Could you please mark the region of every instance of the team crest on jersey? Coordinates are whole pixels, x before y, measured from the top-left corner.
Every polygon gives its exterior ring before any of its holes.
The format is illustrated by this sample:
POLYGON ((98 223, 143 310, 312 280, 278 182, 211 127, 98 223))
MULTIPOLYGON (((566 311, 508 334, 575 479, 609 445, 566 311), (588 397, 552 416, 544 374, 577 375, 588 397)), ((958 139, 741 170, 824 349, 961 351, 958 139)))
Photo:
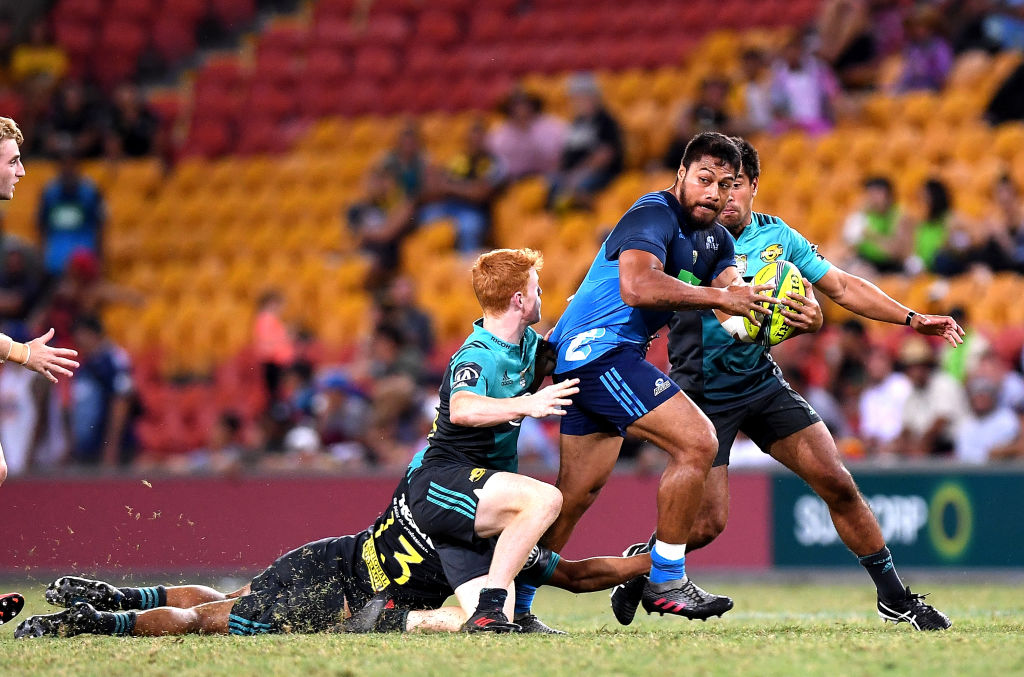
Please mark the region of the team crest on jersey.
POLYGON ((713 251, 717 251, 718 245, 717 241, 715 240, 713 236, 709 234, 706 238, 706 249, 713 251))
POLYGON ((747 269, 747 254, 740 254, 735 257, 737 270, 740 276, 745 276, 747 269))
POLYGON ((658 378, 655 384, 653 392, 654 396, 660 395, 662 393, 670 387, 671 383, 668 379, 662 378, 658 378))
POLYGON ((474 468, 469 475, 469 479, 471 482, 475 482, 481 479, 484 475, 486 471, 484 468, 474 468))
POLYGON ((692 255, 692 264, 695 265, 697 261, 698 257, 698 252, 693 250, 692 255))
POLYGON ((775 261, 783 256, 783 248, 781 244, 776 243, 771 245, 761 252, 760 257, 765 263, 770 263, 775 261))
POLYGON ((475 387, 480 377, 481 367, 475 363, 462 363, 455 368, 452 380, 452 389, 463 386, 475 387))

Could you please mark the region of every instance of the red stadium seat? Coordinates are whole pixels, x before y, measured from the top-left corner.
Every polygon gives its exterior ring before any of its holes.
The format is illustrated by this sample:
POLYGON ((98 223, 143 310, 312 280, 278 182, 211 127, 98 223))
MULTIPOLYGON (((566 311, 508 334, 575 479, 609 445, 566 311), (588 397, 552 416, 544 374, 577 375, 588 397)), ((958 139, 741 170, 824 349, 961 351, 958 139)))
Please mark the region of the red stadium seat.
POLYGON ((249 91, 246 109, 248 115, 258 111, 261 117, 282 121, 294 115, 297 111, 297 101, 291 90, 285 90, 276 83, 259 78, 252 85, 249 91))
POLYGON ((208 0, 164 0, 161 14, 172 14, 193 25, 206 14, 209 3, 208 0))
POLYGON ((280 87, 288 87, 300 78, 305 65, 305 60, 301 52, 277 49, 260 49, 255 64, 254 75, 257 80, 270 82, 280 87))
POLYGON ((164 14, 156 20, 152 30, 152 43, 157 52, 170 64, 176 64, 189 55, 195 52, 196 47, 194 26, 187 20, 171 15, 164 14))
POLYGON ((378 45, 397 46, 404 45, 411 36, 410 22, 401 14, 371 14, 362 37, 363 43, 369 45, 378 45))
POLYGON ((258 46, 259 51, 271 51, 297 53, 303 53, 310 40, 309 32, 303 27, 291 23, 274 26, 262 33, 258 46))
POLYGON ((360 35, 353 25, 351 19, 334 18, 328 17, 318 21, 313 25, 311 33, 311 44, 320 47, 329 47, 338 49, 345 48, 350 48, 358 43, 360 39, 360 35))
POLYGON ((347 21, 351 20, 357 0, 319 0, 314 7, 314 12, 313 23, 318 24, 323 21, 327 20, 340 19, 347 21))
POLYGON ((117 17, 119 21, 144 22, 150 22, 157 13, 157 0, 110 0, 109 5, 106 9, 105 14, 110 17, 117 17))
POLYGON ((81 73, 88 66, 88 59, 96 44, 97 32, 96 28, 92 23, 74 21, 56 21, 54 25, 54 32, 57 43, 67 52, 69 59, 69 69, 73 75, 81 73))
MULTIPOLYGON (((103 26, 100 36, 100 42, 104 52, 112 52, 119 57, 126 57, 130 55, 133 60, 148 43, 147 30, 141 23, 118 18, 109 20, 103 26)), ((102 55, 108 58, 113 58, 109 55, 102 55)))
POLYGON ((426 11, 421 14, 417 21, 415 40, 417 44, 429 44, 444 47, 457 41, 461 36, 461 29, 458 22, 453 14, 435 9, 426 11))
POLYGON ((229 124, 221 118, 208 117, 194 122, 189 138, 189 142, 183 150, 184 156, 201 155, 208 157, 214 157, 224 154, 232 146, 233 136, 229 124))
POLYGON ((487 7, 474 12, 470 20, 469 36, 482 44, 506 38, 512 22, 508 14, 491 7, 487 7))
POLYGON ((320 46, 313 49, 308 53, 304 73, 304 78, 318 82, 323 86, 333 85, 350 74, 351 66, 346 54, 340 49, 320 46))
POLYGON ((255 0, 210 0, 211 9, 214 15, 230 28, 237 29, 248 23, 254 18, 256 11, 255 0))
POLYGON ((62 0, 53 8, 52 15, 55 21, 76 23, 93 22, 99 19, 104 11, 105 5, 104 0, 62 0))
POLYGON ((21 114, 23 102, 19 96, 14 91, 0 91, 0 115, 18 120, 21 119, 21 114))
POLYGON ((394 78, 399 70, 399 61, 394 51, 385 47, 375 46, 368 46, 359 50, 356 54, 354 71, 357 78, 364 78, 381 81, 394 78))

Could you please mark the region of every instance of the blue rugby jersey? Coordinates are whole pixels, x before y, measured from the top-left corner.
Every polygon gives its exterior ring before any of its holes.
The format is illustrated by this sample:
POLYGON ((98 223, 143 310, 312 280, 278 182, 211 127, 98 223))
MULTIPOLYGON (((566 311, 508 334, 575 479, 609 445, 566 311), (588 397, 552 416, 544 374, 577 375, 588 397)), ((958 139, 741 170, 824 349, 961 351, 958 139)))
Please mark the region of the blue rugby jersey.
POLYGON ((623 343, 646 344, 652 335, 672 317, 672 312, 629 307, 622 299, 619 286, 619 257, 622 252, 635 249, 651 253, 661 261, 667 274, 694 285, 706 286, 734 262, 732 236, 718 223, 704 230, 691 227, 681 206, 673 194, 666 190, 643 195, 623 216, 602 245, 584 280, 557 323, 551 338, 559 350, 555 373, 562 373, 585 364, 623 343))
MULTIPOLYGON (((710 410, 726 409, 753 397, 767 394, 786 385, 780 370, 766 349, 756 344, 742 342, 732 338, 722 327, 712 311, 679 311, 669 322, 668 347, 672 377, 688 395, 710 410)), ((760 268, 777 260, 787 260, 794 264, 813 285, 827 273, 831 266, 804 237, 778 217, 754 212, 751 222, 734 242, 738 272, 747 280, 751 280, 760 268)))

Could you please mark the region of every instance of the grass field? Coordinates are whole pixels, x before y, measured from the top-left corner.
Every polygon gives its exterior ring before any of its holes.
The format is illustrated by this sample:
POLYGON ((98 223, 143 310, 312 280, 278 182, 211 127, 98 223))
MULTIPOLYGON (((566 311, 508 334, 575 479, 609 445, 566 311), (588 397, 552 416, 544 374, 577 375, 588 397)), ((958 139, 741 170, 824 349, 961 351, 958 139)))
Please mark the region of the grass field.
MULTIPOLYGON (((917 581, 934 593, 929 599, 953 617, 954 629, 944 633, 915 633, 906 625, 883 624, 874 614, 871 585, 787 585, 719 580, 707 588, 732 595, 737 607, 723 618, 703 623, 641 615, 630 627, 619 627, 610 613, 605 592, 578 596, 543 589, 534 608, 543 619, 572 633, 570 637, 433 635, 206 637, 197 636, 151 639, 95 637, 14 641, 12 624, 0 627, 0 664, 5 674, 20 676, 213 675, 441 675, 571 675, 579 677, 598 675, 663 674, 666 667, 675 675, 865 675, 1024 675, 1024 589, 1014 585, 950 585, 917 581)), ((23 615, 54 611, 42 601, 41 588, 21 589, 29 598, 23 615)))

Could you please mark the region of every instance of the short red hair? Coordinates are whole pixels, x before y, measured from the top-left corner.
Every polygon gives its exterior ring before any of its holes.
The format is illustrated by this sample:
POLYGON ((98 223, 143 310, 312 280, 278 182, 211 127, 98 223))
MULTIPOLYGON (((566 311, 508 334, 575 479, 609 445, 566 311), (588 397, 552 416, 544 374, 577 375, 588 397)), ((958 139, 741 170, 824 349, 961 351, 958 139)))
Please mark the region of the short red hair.
POLYGON ((507 310, 512 296, 518 292, 525 292, 529 279, 529 271, 533 269, 540 271, 543 265, 543 257, 540 252, 527 248, 521 249, 498 249, 479 255, 472 268, 472 281, 474 292, 484 312, 494 314, 501 314, 507 310))

